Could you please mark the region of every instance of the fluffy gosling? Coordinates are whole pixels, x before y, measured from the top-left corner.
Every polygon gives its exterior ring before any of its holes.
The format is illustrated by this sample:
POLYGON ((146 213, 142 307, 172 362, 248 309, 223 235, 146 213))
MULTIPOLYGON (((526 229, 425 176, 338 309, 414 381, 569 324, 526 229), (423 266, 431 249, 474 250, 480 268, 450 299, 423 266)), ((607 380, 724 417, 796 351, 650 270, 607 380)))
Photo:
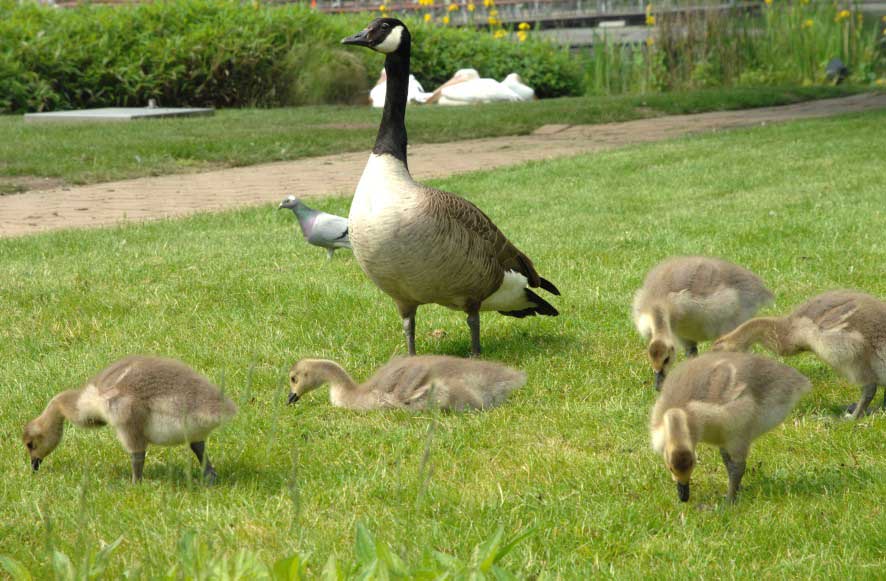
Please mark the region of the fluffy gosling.
POLYGON ((167 446, 188 443, 202 466, 205 481, 213 483, 217 475, 205 452, 205 439, 212 430, 235 415, 237 408, 215 385, 180 361, 144 356, 130 356, 112 364, 92 378, 80 389, 64 391, 53 398, 40 416, 28 423, 24 428, 23 441, 29 453, 33 470, 37 471, 41 463, 61 442, 65 420, 82 427, 96 427, 109 424, 116 430, 118 438, 131 455, 132 483, 141 481, 147 444, 167 446))
POLYGON ((731 330, 754 315, 759 309, 772 301, 774 297, 758 276, 742 267, 721 259, 697 256, 670 258, 658 264, 648 273, 643 285, 635 294, 633 305, 633 320, 638 331, 648 343, 647 352, 655 377, 654 386, 658 391, 668 371, 676 362, 676 344, 680 345, 690 357, 697 355, 697 343, 714 339, 731 330))
POLYGON ((709 353, 678 365, 664 382, 661 394, 652 411, 650 426, 653 449, 662 455, 677 487, 679 500, 689 501, 691 476, 696 464, 696 445, 700 442, 718 446, 729 477, 727 499, 734 503, 745 469, 747 456, 753 440, 780 424, 803 394, 810 390, 810 383, 806 377, 790 367, 765 357, 741 353, 709 353))
POLYGON ((420 410, 433 407, 446 410, 485 409, 501 404, 511 391, 523 385, 526 380, 526 373, 492 362, 443 356, 413 356, 393 359, 382 367, 367 381, 357 384, 340 365, 330 360, 314 359, 302 359, 291 367, 289 404, 295 403, 301 396, 325 384, 330 384, 330 401, 334 406, 357 410, 396 408, 420 410))
POLYGON ((754 318, 715 342, 714 349, 729 351, 745 351, 757 342, 774 353, 784 356, 810 351, 839 372, 848 380, 861 386, 860 399, 846 410, 854 420, 863 416, 876 393, 877 385, 886 385, 886 303, 872 296, 854 291, 839 290, 821 293, 799 306, 787 317, 754 318))

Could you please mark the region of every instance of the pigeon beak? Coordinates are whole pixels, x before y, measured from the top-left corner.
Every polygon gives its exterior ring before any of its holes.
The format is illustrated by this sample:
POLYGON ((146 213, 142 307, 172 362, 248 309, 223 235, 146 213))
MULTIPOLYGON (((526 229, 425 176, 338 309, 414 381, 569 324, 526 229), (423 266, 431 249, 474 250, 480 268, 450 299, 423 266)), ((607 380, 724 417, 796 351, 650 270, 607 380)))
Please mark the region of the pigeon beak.
POLYGON ((297 393, 293 392, 289 394, 289 396, 287 402, 288 405, 292 405, 298 401, 300 396, 297 393))
POLYGON ((677 481, 677 490, 678 496, 681 502, 688 502, 690 497, 690 487, 688 483, 684 484, 677 481))
POLYGON ((655 371, 654 380, 654 387, 656 391, 661 391, 663 382, 665 378, 665 374, 663 370, 655 371))
POLYGON ((41 458, 34 457, 32 458, 31 459, 31 464, 33 472, 37 472, 42 462, 41 458))

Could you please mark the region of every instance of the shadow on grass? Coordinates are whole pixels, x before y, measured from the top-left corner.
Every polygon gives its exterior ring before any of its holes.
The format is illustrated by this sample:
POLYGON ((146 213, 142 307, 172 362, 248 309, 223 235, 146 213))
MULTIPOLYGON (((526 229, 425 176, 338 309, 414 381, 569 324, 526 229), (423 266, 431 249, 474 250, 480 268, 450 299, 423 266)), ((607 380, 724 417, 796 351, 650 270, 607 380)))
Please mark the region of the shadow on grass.
POLYGON ((838 467, 824 467, 820 470, 801 472, 776 476, 768 475, 763 467, 747 473, 739 497, 743 496, 776 500, 783 497, 809 496, 819 497, 823 495, 838 493, 850 487, 857 490, 861 484, 867 487, 878 485, 881 477, 869 469, 857 466, 842 465, 838 467))
MULTIPOLYGON (((549 330, 538 329, 514 330, 501 329, 493 330, 489 324, 487 332, 481 334, 482 358, 487 359, 500 359, 513 354, 525 354, 527 348, 549 353, 557 352, 568 345, 566 336, 549 330)), ((465 324, 463 336, 454 333, 438 339, 426 339, 417 343, 416 347, 420 354, 429 354, 446 355, 458 357, 468 357, 471 351, 469 330, 465 324)))

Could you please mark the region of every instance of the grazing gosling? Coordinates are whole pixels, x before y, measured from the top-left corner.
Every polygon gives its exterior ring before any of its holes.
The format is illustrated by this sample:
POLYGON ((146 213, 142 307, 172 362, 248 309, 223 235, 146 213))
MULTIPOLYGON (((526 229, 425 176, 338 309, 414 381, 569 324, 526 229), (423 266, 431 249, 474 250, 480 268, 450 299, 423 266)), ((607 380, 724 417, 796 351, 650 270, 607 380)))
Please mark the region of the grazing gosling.
POLYGON ((368 380, 358 385, 339 364, 329 360, 315 359, 302 359, 291 368, 289 404, 295 403, 302 395, 325 384, 330 383, 330 401, 334 406, 357 410, 396 408, 419 410, 429 408, 455 410, 491 408, 501 403, 511 391, 523 385, 526 380, 526 373, 492 362, 443 356, 413 356, 393 359, 382 367, 368 380))
POLYGON ((850 381, 861 386, 861 395, 858 402, 849 406, 847 411, 854 420, 863 416, 876 393, 877 385, 886 385, 886 302, 860 292, 837 289, 817 295, 799 306, 787 317, 754 318, 715 342, 713 348, 725 351, 745 351, 757 342, 773 352, 783 356, 793 355, 805 351, 811 351, 850 381))
POLYGON ((721 259, 698 256, 670 258, 658 264, 647 275, 643 285, 635 294, 633 305, 633 320, 638 331, 648 343, 647 353, 655 375, 654 388, 659 391, 668 371, 676 362, 676 344, 680 344, 689 357, 697 355, 697 343, 712 340, 733 329, 751 317, 762 307, 772 302, 773 296, 758 276, 742 267, 721 259))
POLYGON ((709 353, 678 365, 666 379, 660 396, 652 412, 650 426, 653 449, 662 455, 677 485, 678 496, 683 503, 689 500, 691 475, 696 464, 696 445, 701 442, 718 446, 729 477, 727 499, 734 503, 745 469, 746 460, 752 441, 781 423, 803 394, 810 390, 809 380, 791 367, 761 356, 741 353, 709 353))
POLYGON ((80 427, 96 427, 109 424, 116 430, 118 438, 131 455, 132 483, 141 481, 147 444, 164 446, 188 443, 202 465, 205 481, 213 483, 217 475, 205 452, 205 439, 212 430, 236 414, 237 408, 215 385, 180 361, 154 357, 130 356, 112 364, 92 378, 80 389, 64 391, 53 398, 40 416, 28 423, 24 428, 23 441, 29 453, 33 470, 37 471, 41 463, 61 442, 65 419, 80 427))

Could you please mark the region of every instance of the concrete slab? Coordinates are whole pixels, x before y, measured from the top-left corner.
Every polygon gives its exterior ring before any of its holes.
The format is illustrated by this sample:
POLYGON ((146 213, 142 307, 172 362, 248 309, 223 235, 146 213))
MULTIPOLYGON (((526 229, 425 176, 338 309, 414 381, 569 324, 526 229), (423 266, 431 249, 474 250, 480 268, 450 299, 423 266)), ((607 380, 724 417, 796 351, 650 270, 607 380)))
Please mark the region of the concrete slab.
POLYGON ((69 121, 129 121, 137 119, 146 119, 180 117, 201 116, 209 116, 214 115, 215 110, 211 108, 182 108, 148 107, 135 108, 123 107, 115 107, 113 108, 103 108, 79 110, 39 113, 29 113, 24 116, 25 122, 69 121))

